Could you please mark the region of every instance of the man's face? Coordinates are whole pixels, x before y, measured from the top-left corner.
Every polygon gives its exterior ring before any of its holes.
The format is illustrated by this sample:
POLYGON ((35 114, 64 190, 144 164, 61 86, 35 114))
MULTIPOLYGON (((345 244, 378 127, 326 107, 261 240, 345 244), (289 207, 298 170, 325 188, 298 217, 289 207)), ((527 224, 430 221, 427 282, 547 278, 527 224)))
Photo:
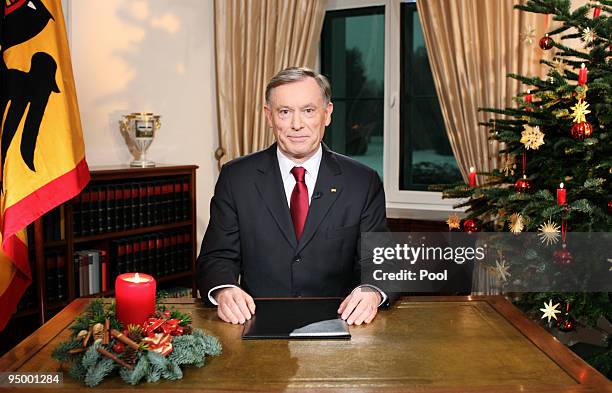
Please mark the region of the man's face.
POLYGON ((333 107, 332 103, 325 104, 321 89, 314 78, 307 78, 303 80, 279 86, 273 89, 270 96, 270 105, 265 105, 264 109, 269 126, 273 129, 280 151, 297 163, 303 162, 315 154, 324 135, 325 127, 330 124, 333 107))

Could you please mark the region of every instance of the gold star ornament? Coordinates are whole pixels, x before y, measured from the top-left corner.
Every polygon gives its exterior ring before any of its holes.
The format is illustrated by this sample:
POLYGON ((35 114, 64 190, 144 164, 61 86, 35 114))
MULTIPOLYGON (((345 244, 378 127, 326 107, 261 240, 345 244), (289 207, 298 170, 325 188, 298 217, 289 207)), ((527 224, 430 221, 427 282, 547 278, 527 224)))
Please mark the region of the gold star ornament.
POLYGON ((535 29, 532 25, 528 25, 523 33, 520 34, 520 37, 524 45, 528 46, 532 45, 535 39, 535 29))
POLYGON ((595 31, 591 29, 588 27, 586 27, 586 28, 582 30, 582 40, 588 44, 593 42, 596 38, 597 37, 595 31))
POLYGON ((505 175, 506 176, 513 176, 515 172, 516 168, 516 165, 515 156, 511 154, 506 154, 504 159, 503 160, 503 166, 502 171, 505 175))
POLYGON ((572 116, 574 124, 575 123, 581 123, 586 121, 586 115, 592 112, 588 110, 589 104, 583 100, 579 99, 576 105, 570 108, 573 110, 572 116))
POLYGON ((511 275, 509 271, 509 265, 506 265, 506 263, 505 259, 501 259, 501 264, 499 260, 496 260, 496 265, 494 269, 495 272, 497 276, 500 281, 506 282, 507 280, 511 275))
POLYGON ((557 320, 557 318, 556 314, 561 313, 561 311, 556 308, 560 306, 559 305, 558 303, 554 305, 552 303, 552 298, 547 305, 546 301, 545 303, 544 301, 544 308, 539 309, 545 314, 540 318, 546 318, 549 323, 551 318, 557 320))
POLYGON ((520 142, 524 144, 526 149, 530 149, 535 150, 539 149, 540 146, 544 144, 544 133, 540 131, 539 125, 534 127, 526 124, 524 126, 524 131, 522 131, 521 136, 520 142))
POLYGON ((454 214, 450 214, 446 222, 449 227, 449 229, 459 229, 460 227, 460 223, 461 219, 460 218, 457 214, 453 213, 454 214))
POLYGON ((567 65, 562 59, 555 57, 552 61, 552 67, 561 75, 563 75, 565 71, 566 71, 568 67, 567 65))
POLYGON ((510 231, 515 234, 521 233, 523 231, 524 227, 524 221, 523 216, 519 213, 513 213, 509 218, 510 223, 509 224, 510 231))
POLYGON ((550 220, 547 221, 547 222, 540 225, 539 228, 540 233, 538 235, 543 244, 548 245, 557 243, 559 239, 560 235, 560 229, 558 225, 550 220))

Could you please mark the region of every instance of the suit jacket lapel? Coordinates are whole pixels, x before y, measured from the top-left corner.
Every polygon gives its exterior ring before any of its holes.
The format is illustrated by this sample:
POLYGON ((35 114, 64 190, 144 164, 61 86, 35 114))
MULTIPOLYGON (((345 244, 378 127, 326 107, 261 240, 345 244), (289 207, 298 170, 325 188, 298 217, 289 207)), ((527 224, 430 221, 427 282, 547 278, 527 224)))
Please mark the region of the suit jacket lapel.
POLYGON ((324 218, 342 191, 340 181, 341 177, 339 176, 342 172, 337 161, 331 152, 323 144, 323 154, 312 199, 309 208, 303 232, 297 247, 296 253, 299 253, 312 239, 324 218))
POLYGON ((266 207, 275 220, 281 231, 291 245, 295 248, 297 244, 295 233, 286 198, 276 154, 276 144, 274 144, 266 150, 265 159, 261 161, 257 168, 259 172, 260 179, 254 183, 266 207))

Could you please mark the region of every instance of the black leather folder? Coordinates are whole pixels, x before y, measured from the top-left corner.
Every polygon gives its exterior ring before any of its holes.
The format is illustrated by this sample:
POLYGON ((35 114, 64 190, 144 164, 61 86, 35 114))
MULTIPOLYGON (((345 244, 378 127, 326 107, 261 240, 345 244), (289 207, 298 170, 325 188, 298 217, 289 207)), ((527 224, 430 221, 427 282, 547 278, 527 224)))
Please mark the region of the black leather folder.
POLYGON ((256 308, 255 315, 245 323, 242 339, 350 339, 350 334, 347 323, 336 313, 342 299, 330 298, 288 298, 286 299, 255 299, 256 308))

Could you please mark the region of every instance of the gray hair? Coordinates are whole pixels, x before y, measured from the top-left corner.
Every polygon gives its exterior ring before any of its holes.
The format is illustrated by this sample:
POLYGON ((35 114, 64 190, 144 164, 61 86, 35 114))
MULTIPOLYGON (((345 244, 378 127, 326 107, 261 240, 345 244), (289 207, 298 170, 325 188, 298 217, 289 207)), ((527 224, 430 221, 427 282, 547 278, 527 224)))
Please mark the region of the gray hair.
POLYGON ((296 82, 301 81, 309 77, 315 79, 320 88, 324 103, 326 106, 331 100, 331 87, 329 81, 325 76, 305 67, 290 67, 282 70, 275 75, 267 84, 265 92, 265 99, 268 106, 271 105, 270 101, 272 90, 279 86, 296 82))

